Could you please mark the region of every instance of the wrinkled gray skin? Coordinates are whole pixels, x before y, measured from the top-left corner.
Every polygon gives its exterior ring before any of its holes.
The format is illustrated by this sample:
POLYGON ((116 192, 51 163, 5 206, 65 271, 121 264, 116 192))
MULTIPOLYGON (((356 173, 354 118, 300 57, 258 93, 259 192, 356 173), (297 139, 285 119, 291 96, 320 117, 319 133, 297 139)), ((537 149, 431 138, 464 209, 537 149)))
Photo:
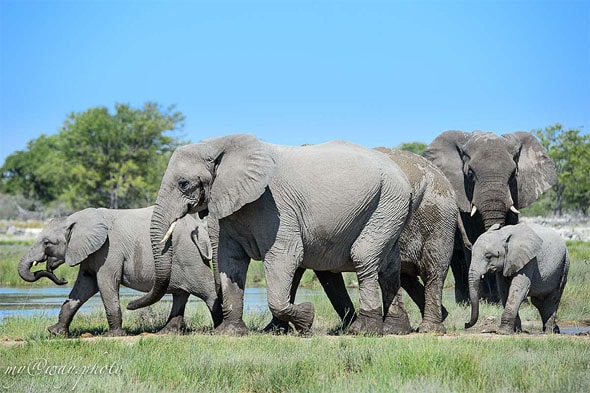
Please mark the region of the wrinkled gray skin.
POLYGON ((540 312, 544 331, 559 333, 559 328, 556 322, 556 314, 567 279, 569 264, 569 258, 565 242, 556 231, 534 224, 520 224, 506 226, 500 229, 496 225, 480 236, 473 246, 473 254, 469 274, 469 288, 472 308, 470 321, 465 325, 466 329, 471 327, 478 321, 480 291, 479 280, 484 273, 495 273, 499 286, 502 302, 505 308, 502 314, 499 332, 503 334, 510 334, 521 331, 521 323, 518 313, 519 307, 526 297, 530 296, 532 303, 540 312))
MULTIPOLYGON (((475 132, 447 131, 438 136, 428 147, 423 155, 440 168, 453 186, 464 226, 471 243, 494 224, 506 225, 518 223, 518 210, 529 205, 556 182, 557 176, 553 163, 545 150, 530 132, 516 132, 499 136, 492 133, 475 132)), ((469 302, 467 273, 471 256, 469 250, 461 245, 458 240, 450 266, 455 280, 455 298, 458 303, 469 302)), ((483 296, 489 301, 495 302, 499 300, 495 281, 492 276, 484 280, 483 296)))
MULTIPOLYGON (((48 328, 50 333, 68 336, 70 323, 78 309, 91 297, 99 291, 104 305, 109 326, 109 335, 124 335, 119 298, 119 286, 123 285, 146 293, 154 284, 154 266, 150 242, 149 227, 153 207, 140 209, 117 210, 88 208, 73 214, 68 217, 52 220, 39 236, 34 244, 22 258, 19 264, 19 275, 26 281, 35 281, 44 275, 55 281, 52 270, 64 262, 71 267, 80 265, 77 280, 68 298, 61 307, 58 323, 48 328), (47 261, 46 275, 30 271, 32 265, 47 261)), ((167 255, 175 261, 167 291, 173 295, 173 305, 167 324, 160 332, 176 332, 182 328, 186 302, 190 294, 202 298, 211 312, 215 327, 222 322, 222 310, 216 294, 213 273, 208 263, 212 251, 205 223, 198 223, 191 215, 178 222, 174 236, 165 245, 173 250, 167 255)))
MULTIPOLYGON (((401 267, 401 284, 421 310, 422 320, 418 328, 418 332, 446 332, 443 322, 448 312, 442 305, 442 294, 443 286, 453 251, 453 245, 459 214, 452 186, 441 171, 434 164, 422 157, 409 152, 385 148, 376 148, 397 163, 408 178, 412 187, 412 209, 410 219, 402 232, 400 239, 401 267), (419 282, 418 277, 424 282, 425 287, 419 282)), ((340 317, 344 326, 348 326, 354 319, 354 306, 347 293, 341 273, 320 272, 316 271, 319 280, 340 317)), ((287 326, 275 318, 265 329, 270 330, 289 330, 287 326)), ((401 304, 399 318, 407 322, 407 329, 393 333, 405 333, 410 331, 409 320, 401 304)), ((297 285, 304 271, 300 270, 297 285)), ((294 300, 296 286, 292 295, 294 300)))
POLYGON ((313 323, 314 311, 312 303, 291 304, 290 294, 293 278, 298 268, 309 268, 322 271, 356 271, 359 280, 360 306, 359 315, 349 331, 379 333, 390 322, 387 318, 392 300, 399 287, 400 264, 398 239, 408 215, 411 190, 407 179, 398 166, 381 153, 345 142, 332 142, 314 146, 290 147, 268 144, 248 135, 231 135, 181 147, 173 154, 163 179, 152 218, 152 242, 156 266, 156 280, 154 288, 145 297, 128 304, 131 309, 148 305, 160 299, 167 285, 171 267, 160 258, 161 250, 159 243, 173 222, 189 213, 211 214, 210 231, 223 299, 224 321, 217 331, 228 334, 245 334, 247 329, 242 319, 244 286, 248 264, 251 259, 264 261, 269 307, 274 317, 293 323, 298 332, 308 331, 313 323))

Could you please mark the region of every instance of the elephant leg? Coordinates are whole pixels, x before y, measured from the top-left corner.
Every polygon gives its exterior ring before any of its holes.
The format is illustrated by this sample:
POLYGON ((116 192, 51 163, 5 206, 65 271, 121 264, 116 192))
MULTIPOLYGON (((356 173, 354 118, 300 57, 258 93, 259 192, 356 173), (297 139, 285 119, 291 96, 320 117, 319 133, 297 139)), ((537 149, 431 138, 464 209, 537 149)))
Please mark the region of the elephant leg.
POLYGON ((244 335, 248 333, 248 329, 243 320, 244 291, 247 271, 249 266, 250 259, 239 244, 232 240, 220 237, 218 248, 218 262, 219 276, 222 298, 223 321, 215 330, 216 333, 233 335, 244 335))
POLYGON ((499 333, 504 334, 511 334, 515 332, 517 328, 520 328, 520 319, 518 315, 518 311, 520 306, 526 297, 530 287, 530 279, 522 273, 513 278, 508 293, 508 295, 504 310, 501 317, 499 333))
POLYGON ((173 302, 171 311, 166 325, 158 332, 164 334, 175 333, 179 333, 185 328, 184 321, 184 316, 186 304, 189 297, 189 293, 184 291, 180 292, 174 292, 172 296, 173 296, 173 302))
POLYGON ((466 253, 461 249, 454 248, 450 266, 453 276, 455 284, 454 288, 455 292, 455 300, 457 304, 469 304, 470 298, 469 299, 468 280, 468 262, 466 258, 466 253))
MULTIPOLYGON (((279 334, 283 334, 292 331, 292 329, 289 322, 282 320, 277 317, 273 315, 271 322, 262 330, 265 332, 270 332, 279 334)), ((295 272, 290 293, 290 302, 293 303, 295 302, 296 293, 303 275, 306 270, 302 268, 298 268, 295 272)))
POLYGON ((316 274, 321 284, 333 307, 339 316, 342 322, 342 326, 345 328, 350 326, 356 318, 356 314, 353 303, 349 295, 345 285, 342 273, 335 273, 328 271, 315 271, 316 274))
POLYGON ((541 316, 543 327, 543 332, 547 332, 556 334, 560 334, 560 330, 557 324, 557 311, 558 307, 561 297, 561 293, 552 293, 542 298, 532 297, 531 300, 533 304, 538 310, 541 316))
POLYGON ((412 332, 411 324, 403 303, 401 289, 400 289, 393 299, 385 314, 383 326, 383 334, 392 334, 401 335, 408 334, 412 332))
POLYGON ((110 265, 107 261, 103 267, 97 272, 97 280, 108 323, 109 327, 108 336, 123 336, 127 334, 122 327, 122 314, 120 304, 119 292, 120 282, 120 272, 114 272, 109 269, 104 269, 110 265))
POLYGON ((48 326, 48 331, 53 334, 67 337, 69 334, 69 327, 75 314, 85 302, 98 292, 98 287, 96 277, 93 273, 80 269, 76 282, 66 301, 63 304, 60 311, 57 323, 49 327, 48 326))
MULTIPOLYGON (((424 309, 422 322, 420 324, 418 330, 420 332, 427 332, 446 333, 446 330, 443 324, 443 321, 448 314, 442 304, 443 277, 435 273, 430 272, 424 277, 425 284, 423 292, 424 299, 424 309)), ((416 282, 418 281, 416 277, 416 282)))
MULTIPOLYGON (((293 294, 294 279, 298 269, 294 266, 298 265, 303 254, 294 261, 287 260, 284 252, 278 253, 272 248, 267 254, 264 263, 267 286, 269 308, 273 316, 283 321, 290 322, 294 325, 296 331, 303 334, 308 332, 311 328, 314 318, 315 311, 312 303, 308 302, 297 304, 293 304, 291 299, 293 294)), ((285 249, 296 250, 301 249, 295 243, 285 249)))

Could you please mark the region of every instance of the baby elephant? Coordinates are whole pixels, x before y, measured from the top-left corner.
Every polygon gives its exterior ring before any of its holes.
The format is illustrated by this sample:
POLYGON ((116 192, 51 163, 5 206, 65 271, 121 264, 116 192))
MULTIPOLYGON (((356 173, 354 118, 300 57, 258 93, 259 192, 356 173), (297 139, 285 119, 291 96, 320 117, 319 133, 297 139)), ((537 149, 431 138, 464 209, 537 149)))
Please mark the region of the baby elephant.
POLYGON ((556 231, 538 225, 521 223, 516 225, 509 225, 501 228, 497 225, 492 226, 488 231, 480 236, 473 246, 471 263, 469 271, 469 287, 471 302, 471 320, 465 324, 466 328, 472 327, 477 321, 479 312, 480 280, 485 273, 495 272, 502 301, 505 308, 501 318, 499 333, 510 334, 521 330, 521 323, 518 313, 519 308, 526 296, 530 296, 533 305, 540 311, 544 331, 560 333, 556 320, 556 314, 567 279, 569 264, 569 257, 565 243, 556 231))
MULTIPOLYGON (((65 284, 55 276, 52 270, 64 262, 70 267, 80 265, 76 282, 68 298, 61 307, 58 323, 48 328, 51 333, 68 336, 70 324, 76 312, 87 300, 99 291, 104 305, 109 326, 109 335, 124 335, 119 297, 119 284, 147 293, 154 284, 154 264, 150 239, 150 223, 153 207, 139 209, 117 210, 88 208, 66 217, 52 220, 38 237, 35 243, 22 258, 19 264, 19 273, 22 279, 31 282, 46 276, 58 284, 65 284), (31 267, 41 262, 46 262, 46 271, 31 272, 31 267)), ((185 306, 190 293, 202 299, 210 310, 215 327, 221 323, 223 318, 221 306, 216 294, 213 274, 208 263, 211 258, 211 246, 206 227, 189 215, 178 222, 173 236, 166 246, 172 247, 173 266, 168 292, 173 294, 173 305, 167 324, 162 330, 166 332, 178 331, 183 325, 185 306)))

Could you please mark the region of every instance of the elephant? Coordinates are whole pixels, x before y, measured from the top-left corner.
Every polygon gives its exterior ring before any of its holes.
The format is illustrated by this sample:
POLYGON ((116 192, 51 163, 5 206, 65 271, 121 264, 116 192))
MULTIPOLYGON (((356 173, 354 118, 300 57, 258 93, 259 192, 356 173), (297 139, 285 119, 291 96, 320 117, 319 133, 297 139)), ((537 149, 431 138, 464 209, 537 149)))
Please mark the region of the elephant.
MULTIPOLYGON (((69 336, 69 327, 75 314, 85 302, 99 291, 104 305, 109 327, 108 335, 115 336, 124 335, 119 297, 120 284, 133 289, 146 292, 152 287, 154 279, 153 257, 150 242, 149 225, 154 206, 137 209, 122 209, 86 208, 67 217, 52 219, 39 235, 35 242, 20 260, 18 270, 22 279, 30 283, 46 276, 59 285, 66 283, 56 277, 53 270, 63 263, 71 267, 79 265, 79 272, 73 288, 60 310, 58 322, 48 328, 52 334, 69 336), (46 270, 32 272, 31 268, 40 262, 46 262, 46 270)), ((171 253, 175 263, 167 292, 173 295, 172 309, 166 325, 160 332, 177 332, 183 327, 185 307, 190 293, 201 298, 209 308, 215 327, 223 321, 222 308, 216 292, 213 274, 209 264, 212 249, 206 227, 190 215, 178 222, 175 235, 165 246, 172 249, 171 253)))
POLYGON ((397 165, 384 154, 349 142, 335 141, 317 145, 293 147, 266 143, 248 134, 234 134, 183 146, 175 150, 169 162, 157 197, 151 225, 152 247, 155 258, 156 276, 154 287, 146 296, 129 303, 128 308, 133 309, 151 304, 162 296, 170 276, 170 260, 161 258, 161 241, 175 230, 174 223, 188 213, 208 214, 211 241, 214 246, 213 258, 218 275, 225 321, 215 330, 222 334, 242 335, 249 332, 242 318, 245 277, 250 259, 263 261, 267 286, 269 309, 274 317, 293 323, 297 331, 303 333, 310 330, 314 317, 313 303, 293 304, 290 299, 291 286, 296 272, 299 267, 332 272, 353 271, 357 273, 360 299, 359 314, 349 332, 382 334, 383 327, 396 322, 389 318, 389 309, 400 284, 399 237, 408 217, 411 199, 411 189, 406 176, 397 165))
MULTIPOLYGON (((470 247, 464 228, 461 224, 454 190, 448 180, 439 168, 425 158, 407 151, 379 147, 375 149, 388 155, 405 173, 412 187, 412 203, 410 219, 402 231, 400 239, 401 271, 401 285, 421 310, 422 320, 418 328, 418 332, 446 332, 443 322, 448 313, 442 304, 442 296, 443 286, 448 270, 453 251, 456 231, 470 247), (418 281, 418 277, 422 278, 425 286, 418 281)), ((341 318, 343 326, 348 326, 355 318, 353 303, 347 293, 341 273, 315 271, 317 276, 335 309, 341 318)), ((275 330, 286 331, 290 327, 274 317, 272 322, 265 328, 266 331, 275 330)), ((400 318, 407 323, 407 328, 396 333, 405 333, 411 330, 405 309, 400 305, 400 318)), ((299 283, 304 270, 300 270, 294 284, 299 283)), ((296 285, 291 296, 293 301, 297 290, 296 285)))
MULTIPOLYGON (((506 225, 518 223, 519 210, 531 204, 545 191, 557 182, 557 176, 554 164, 546 151, 533 135, 527 132, 515 132, 500 136, 493 133, 476 131, 471 133, 458 131, 446 131, 433 140, 423 154, 427 158, 442 170, 454 188, 463 223, 471 243, 494 224, 506 225)), ((467 273, 471 256, 468 248, 462 246, 458 238, 450 265, 455 281, 455 299, 457 303, 469 303, 468 282, 467 273)), ((484 296, 488 301, 495 302, 499 301, 496 284, 493 277, 487 277, 484 281, 484 296)))
POLYGON ((541 316, 544 332, 560 333, 559 327, 556 322, 556 314, 567 279, 570 261, 565 242, 556 231, 536 224, 518 223, 520 224, 501 227, 497 224, 480 236, 473 246, 471 263, 469 271, 469 289, 471 301, 471 318, 464 328, 470 328, 477 322, 479 314, 479 281, 484 273, 495 273, 504 307, 499 328, 499 333, 508 334, 521 331, 521 323, 518 313, 519 307, 526 297, 530 296, 532 304, 537 308, 541 316))

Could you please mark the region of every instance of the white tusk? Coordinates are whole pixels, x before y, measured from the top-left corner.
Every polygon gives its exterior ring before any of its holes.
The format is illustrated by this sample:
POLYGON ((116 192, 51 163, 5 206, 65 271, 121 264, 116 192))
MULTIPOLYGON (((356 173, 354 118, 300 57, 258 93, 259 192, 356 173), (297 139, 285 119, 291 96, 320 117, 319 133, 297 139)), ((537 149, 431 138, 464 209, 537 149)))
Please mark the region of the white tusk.
POLYGON ((516 214, 520 214, 520 213, 514 206, 513 204, 510 208, 510 212, 511 211, 516 214))
POLYGON ((32 267, 35 267, 39 262, 35 260, 34 262, 33 260, 32 267))
POLYGON ((482 274, 481 276, 481 280, 483 280, 485 275, 482 274))
POLYGON ((177 223, 177 221, 174 221, 170 226, 164 237, 160 242, 160 244, 165 243, 171 236, 177 223))
POLYGON ((472 205, 471 216, 472 217, 476 214, 477 210, 477 207, 474 205, 472 205))

